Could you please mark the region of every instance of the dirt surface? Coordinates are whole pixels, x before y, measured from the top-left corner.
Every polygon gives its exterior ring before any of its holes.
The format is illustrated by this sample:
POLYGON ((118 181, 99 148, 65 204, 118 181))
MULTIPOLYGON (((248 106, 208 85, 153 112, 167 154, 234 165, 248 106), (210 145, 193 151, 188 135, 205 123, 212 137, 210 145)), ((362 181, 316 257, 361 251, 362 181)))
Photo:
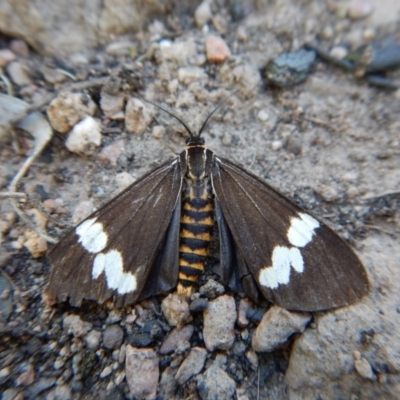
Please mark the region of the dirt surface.
MULTIPOLYGON (((1 248, 0 263, 4 289, 0 299, 4 317, 0 320, 0 384, 4 399, 132 398, 124 357, 127 346, 135 345, 149 327, 162 326, 151 338, 148 348, 156 349, 161 377, 157 391, 158 398, 220 398, 207 385, 211 368, 219 368, 229 376, 218 375, 227 388, 224 396, 243 399, 287 399, 331 399, 336 398, 395 399, 400 397, 399 253, 400 119, 400 92, 371 87, 365 81, 318 60, 305 82, 286 89, 272 88, 266 84, 262 71, 268 61, 285 51, 296 50, 308 41, 317 41, 326 49, 341 45, 356 48, 368 34, 379 38, 399 34, 395 5, 384 8, 376 5, 377 18, 353 20, 343 17, 322 2, 298 2, 284 1, 256 7, 245 4, 237 15, 235 4, 212 4, 210 21, 202 28, 196 27, 193 14, 170 16, 161 22, 150 21, 143 30, 127 37, 136 51, 116 55, 107 47, 87 50, 87 63, 78 63, 76 56, 66 56, 61 65, 80 82, 91 82, 94 78, 119 77, 118 95, 123 95, 124 104, 137 93, 147 99, 169 106, 195 130, 210 108, 234 91, 239 90, 217 114, 204 134, 207 146, 217 154, 241 164, 324 221, 344 237, 355 250, 367 269, 371 284, 371 295, 359 305, 313 317, 312 326, 272 352, 258 354, 258 362, 252 363, 251 336, 260 318, 255 318, 245 327, 235 327, 236 344, 227 350, 208 351, 204 368, 183 384, 177 386, 174 375, 191 348, 204 346, 202 334, 203 317, 201 312, 194 315, 194 332, 188 348, 165 355, 158 352, 171 329, 160 310, 162 297, 120 310, 114 310, 112 304, 98 305, 87 301, 80 309, 64 304, 48 308, 42 301, 42 291, 48 282, 50 266, 43 253, 38 255, 27 248, 28 228, 16 215, 8 200, 0 203, 1 248), (208 61, 204 42, 210 33, 224 38, 231 54, 222 64, 208 61), (123 328, 122 342, 106 347, 104 338, 106 327, 116 324, 123 328), (90 324, 84 334, 73 333, 66 325, 65 318, 74 314, 90 324), (353 351, 359 351, 373 372, 363 374, 360 361, 353 351), (87 334, 99 331, 102 339, 97 345, 88 344, 87 334), (336 359, 344 361, 335 371, 326 367, 336 359), (326 355, 325 361, 318 357, 312 349, 326 355), (348 331, 337 328, 340 323, 346 324, 348 331), (382 26, 384 11, 389 22, 382 26)), ((72 90, 68 80, 53 81, 43 71, 44 66, 53 71, 60 67, 60 60, 30 51, 26 57, 16 56, 27 71, 30 82, 17 85, 8 71, 15 96, 32 105, 60 92, 82 93, 96 104, 93 117, 101 123, 101 145, 85 156, 68 151, 65 144, 68 133, 57 132, 21 182, 19 191, 38 195, 54 218, 75 224, 117 194, 127 183, 184 150, 185 136, 170 129, 162 130, 166 120, 154 118, 147 120, 143 134, 127 132, 124 107, 120 118, 106 116, 102 95, 103 85, 89 85, 83 90, 72 90), (102 151, 114 145, 115 157, 102 151)), ((0 145, 0 189, 5 192, 34 145, 33 138, 17 129, 13 141, 5 134, 0 145)), ((24 208, 38 226, 42 223, 48 235, 59 239, 66 230, 34 213, 30 204, 24 208)), ((196 286, 198 291, 212 274, 208 273, 196 286)), ((391 79, 400 82, 400 71, 392 71, 391 79)), ((10 38, 2 38, 3 48, 10 48, 10 38)), ((251 306, 264 312, 267 304, 251 306)), ((49 102, 38 110, 46 115, 49 102)), ((1 91, 7 94, 7 85, 0 84, 1 91)), ((216 293, 202 296, 212 300, 216 293)), ((241 297, 234 295, 237 307, 241 297)), ((152 392, 142 398, 154 398, 152 392)))

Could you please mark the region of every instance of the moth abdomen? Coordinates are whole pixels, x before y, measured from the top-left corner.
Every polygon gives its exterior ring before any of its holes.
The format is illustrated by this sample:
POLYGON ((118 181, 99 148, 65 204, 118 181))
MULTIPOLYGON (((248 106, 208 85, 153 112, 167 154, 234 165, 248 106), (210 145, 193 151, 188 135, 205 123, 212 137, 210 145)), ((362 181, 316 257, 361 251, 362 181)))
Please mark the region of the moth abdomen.
POLYGON ((190 181, 188 187, 183 195, 181 212, 180 229, 179 264, 179 279, 178 292, 188 296, 191 291, 191 287, 198 277, 203 272, 205 263, 208 255, 208 249, 212 236, 214 224, 214 208, 210 185, 204 185, 202 190, 191 190, 190 181))

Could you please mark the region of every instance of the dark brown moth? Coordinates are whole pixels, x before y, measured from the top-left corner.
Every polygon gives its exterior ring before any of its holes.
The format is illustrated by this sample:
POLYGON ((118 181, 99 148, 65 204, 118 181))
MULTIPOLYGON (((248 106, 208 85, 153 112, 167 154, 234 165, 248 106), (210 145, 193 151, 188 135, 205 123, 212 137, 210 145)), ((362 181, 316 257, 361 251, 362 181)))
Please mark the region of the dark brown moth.
POLYGON ((84 299, 92 299, 101 303, 112 298, 117 306, 124 306, 154 295, 169 292, 178 286, 178 292, 188 296, 193 284, 204 268, 214 223, 218 226, 220 249, 219 274, 223 283, 235 291, 244 293, 256 301, 261 294, 269 301, 290 310, 319 311, 353 304, 368 293, 368 281, 365 269, 352 250, 334 231, 254 175, 229 160, 218 157, 206 147, 201 135, 209 119, 219 106, 208 117, 197 135, 192 134, 186 124, 166 110, 162 110, 183 124, 189 135, 185 149, 177 158, 162 165, 146 174, 70 231, 50 252, 48 256, 52 264, 51 277, 44 294, 50 302, 68 301, 78 307, 84 299))

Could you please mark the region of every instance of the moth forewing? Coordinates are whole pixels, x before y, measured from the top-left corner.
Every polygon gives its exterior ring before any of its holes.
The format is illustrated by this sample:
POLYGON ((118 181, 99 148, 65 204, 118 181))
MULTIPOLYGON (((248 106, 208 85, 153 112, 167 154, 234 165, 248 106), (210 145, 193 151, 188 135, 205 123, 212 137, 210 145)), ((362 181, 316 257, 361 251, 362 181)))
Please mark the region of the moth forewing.
MULTIPOLYGON (((247 268, 240 267, 240 257, 237 267, 230 267, 241 270, 240 281, 249 280, 249 270, 255 284, 269 301, 291 310, 306 311, 316 311, 339 307, 355 303, 368 293, 368 280, 364 268, 350 247, 332 230, 251 173, 227 160, 216 157, 212 172, 213 187, 222 215, 219 220, 223 219, 231 234, 234 245, 238 250, 247 268)), ((221 249, 221 258, 226 258, 226 250, 221 249)), ((254 292, 253 285, 246 284, 250 287, 250 297, 254 292)))
POLYGON ((95 300, 101 303, 113 297, 118 306, 130 304, 143 298, 170 290, 177 285, 177 257, 179 226, 179 219, 174 211, 177 207, 180 211, 180 195, 182 183, 182 174, 178 161, 174 160, 164 164, 139 179, 69 232, 48 254, 52 267, 50 281, 45 291, 46 298, 51 303, 69 300, 72 305, 79 306, 83 298, 95 300), (154 284, 154 276, 159 277, 154 284), (149 288, 148 282, 152 282, 149 288))

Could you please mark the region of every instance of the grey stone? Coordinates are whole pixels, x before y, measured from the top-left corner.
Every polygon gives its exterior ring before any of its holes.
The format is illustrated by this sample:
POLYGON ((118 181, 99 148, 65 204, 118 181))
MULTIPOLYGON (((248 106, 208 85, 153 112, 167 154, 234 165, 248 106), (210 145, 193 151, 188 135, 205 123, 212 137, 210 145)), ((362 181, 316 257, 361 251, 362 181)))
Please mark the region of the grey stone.
POLYGON ((291 335, 297 332, 303 332, 307 324, 311 320, 311 315, 308 313, 291 312, 278 306, 273 306, 265 313, 261 321, 255 331, 252 337, 252 347, 255 351, 262 352, 268 352, 273 350, 280 345, 286 342, 291 335))
POLYGON ((88 333, 92 328, 92 324, 89 322, 84 321, 77 315, 66 315, 63 319, 63 327, 68 333, 72 333, 74 337, 82 337, 88 333))
POLYGON ((227 400, 232 399, 236 389, 236 385, 234 380, 222 369, 214 365, 207 369, 205 373, 197 379, 199 392, 202 399, 213 400, 222 399, 227 400))
POLYGON ((45 398, 47 400, 68 400, 72 399, 72 393, 70 388, 68 385, 64 384, 64 385, 57 386, 48 393, 45 398))
POLYGON ((99 348, 101 336, 101 332, 96 330, 92 330, 84 337, 84 341, 85 341, 87 348, 91 349, 92 350, 96 350, 99 348))
POLYGON ((209 279, 206 284, 200 287, 200 293, 208 298, 214 298, 224 293, 225 289, 223 285, 212 279, 209 279))
POLYGON ((225 295, 217 298, 209 303, 208 308, 203 312, 204 322, 203 335, 205 344, 208 350, 212 351, 216 349, 228 350, 232 345, 234 343, 235 337, 234 327, 236 319, 236 309, 234 300, 231 296, 225 295))
POLYGON ((115 325, 107 326, 107 327, 103 333, 103 346, 111 351, 120 347, 122 343, 124 335, 124 332, 122 328, 118 325, 114 324, 115 325))
POLYGON ((161 354, 170 354, 174 352, 181 352, 187 349, 190 345, 189 341, 193 333, 194 329, 193 325, 187 325, 182 328, 175 328, 170 332, 159 350, 161 354))
POLYGON ((203 348, 197 347, 193 347, 190 351, 188 355, 182 363, 177 372, 175 377, 179 384, 182 385, 186 382, 193 376, 199 373, 203 368, 207 355, 207 351, 203 348))
POLYGON ((147 128, 151 122, 152 118, 149 107, 140 100, 136 98, 132 98, 127 101, 125 112, 125 126, 127 131, 132 133, 139 134, 143 133, 147 128))
POLYGON ((182 326, 191 320, 192 316, 190 314, 188 301, 182 300, 182 297, 176 294, 170 294, 162 300, 161 308, 164 315, 168 321, 169 324, 173 326, 182 326))
POLYGON ((157 388, 159 376, 159 360, 154 350, 150 349, 139 349, 128 345, 126 349, 126 355, 125 366, 126 378, 130 391, 132 397, 151 400, 156 398, 157 388))

